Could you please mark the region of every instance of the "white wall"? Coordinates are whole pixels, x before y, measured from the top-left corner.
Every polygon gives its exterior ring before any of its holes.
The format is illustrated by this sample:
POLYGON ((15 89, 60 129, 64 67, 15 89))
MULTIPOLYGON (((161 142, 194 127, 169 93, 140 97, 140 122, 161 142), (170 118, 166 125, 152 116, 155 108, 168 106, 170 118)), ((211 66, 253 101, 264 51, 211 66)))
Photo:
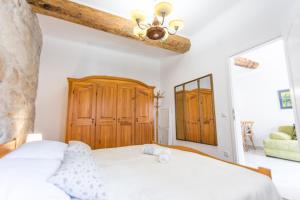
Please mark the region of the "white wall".
MULTIPOLYGON (((161 87, 166 93, 166 97, 164 100, 164 107, 171 109, 171 113, 174 113, 174 100, 173 87, 186 81, 205 75, 209 73, 213 73, 215 102, 217 126, 218 147, 173 140, 173 144, 185 145, 193 147, 225 159, 233 160, 235 151, 233 143, 233 137, 231 123, 230 124, 232 115, 231 110, 230 80, 228 74, 229 62, 229 58, 234 55, 249 48, 265 42, 282 34, 282 28, 285 25, 287 16, 294 1, 279 1, 265 0, 263 4, 261 1, 245 0, 239 2, 237 5, 225 12, 216 19, 202 31, 197 33, 191 38, 192 44, 191 50, 186 54, 179 56, 174 56, 163 60, 161 70, 161 87), (228 157, 224 156, 224 152, 229 153, 228 157)), ((171 131, 173 138, 175 138, 175 119, 174 115, 169 117, 173 119, 171 131)))
MULTIPOLYGON (((256 69, 247 69, 233 65, 231 66, 233 83, 233 91, 235 95, 235 109, 236 117, 238 116, 239 120, 236 120, 236 126, 240 126, 240 121, 254 121, 254 142, 256 146, 263 146, 263 140, 267 138, 272 131, 278 131, 278 126, 285 125, 292 125, 294 122, 293 109, 280 109, 280 104, 278 98, 278 90, 288 89, 290 88, 289 84, 283 40, 277 40, 275 41, 249 51, 249 52, 238 55, 239 56, 259 62, 259 67, 256 69)), ((240 131, 235 134, 241 134, 240 131)))
POLYGON ((36 104, 36 111, 35 132, 41 132, 46 139, 60 140, 64 140, 67 108, 67 77, 82 77, 92 75, 105 75, 125 77, 139 80, 148 84, 159 87, 160 78, 159 61, 145 57, 124 53, 111 49, 106 49, 82 43, 78 43, 70 41, 44 36, 44 42, 42 50, 38 88, 36 104))

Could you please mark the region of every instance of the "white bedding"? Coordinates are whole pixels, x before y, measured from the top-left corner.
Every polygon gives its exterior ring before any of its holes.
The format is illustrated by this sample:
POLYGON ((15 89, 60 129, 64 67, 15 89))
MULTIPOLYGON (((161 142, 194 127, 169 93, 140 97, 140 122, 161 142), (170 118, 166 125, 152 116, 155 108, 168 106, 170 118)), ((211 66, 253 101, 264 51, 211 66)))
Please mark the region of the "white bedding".
POLYGON ((155 156, 147 155, 142 153, 143 146, 132 146, 110 149, 105 149, 93 151, 95 157, 99 166, 103 169, 105 186, 110 200, 277 200, 281 199, 272 181, 267 177, 252 171, 219 161, 192 153, 176 150, 172 150, 171 160, 166 164, 162 164, 157 161, 155 156))

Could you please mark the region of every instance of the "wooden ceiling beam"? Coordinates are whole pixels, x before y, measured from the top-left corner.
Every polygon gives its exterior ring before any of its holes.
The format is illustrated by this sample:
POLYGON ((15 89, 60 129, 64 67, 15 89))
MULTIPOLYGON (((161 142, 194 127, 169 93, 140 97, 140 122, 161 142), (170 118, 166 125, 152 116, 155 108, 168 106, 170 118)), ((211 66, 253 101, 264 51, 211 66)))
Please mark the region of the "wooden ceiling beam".
POLYGON ((181 36, 175 35, 170 36, 165 42, 151 40, 149 39, 141 40, 133 34, 133 28, 136 24, 130 20, 121 17, 99 10, 66 0, 27 0, 31 7, 34 12, 45 15, 50 16, 78 24, 93 28, 121 36, 137 40, 149 45, 165 49, 179 53, 183 53, 187 52, 190 48, 191 44, 190 40, 181 36))
POLYGON ((236 66, 238 66, 252 69, 256 69, 259 65, 259 63, 246 58, 240 57, 238 57, 234 59, 234 62, 236 66))

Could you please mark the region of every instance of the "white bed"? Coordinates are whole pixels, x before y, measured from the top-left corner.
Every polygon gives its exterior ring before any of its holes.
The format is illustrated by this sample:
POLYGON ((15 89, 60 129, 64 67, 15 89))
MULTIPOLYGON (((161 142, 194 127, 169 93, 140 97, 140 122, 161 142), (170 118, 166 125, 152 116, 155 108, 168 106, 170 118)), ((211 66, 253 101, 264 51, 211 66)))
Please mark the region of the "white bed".
POLYGON ((166 164, 160 164, 155 156, 147 155, 142 153, 143 146, 132 146, 130 147, 124 147, 109 149, 95 150, 93 153, 99 167, 103 169, 104 179, 106 190, 110 200, 207 200, 277 200, 281 199, 275 187, 270 178, 255 172, 200 155, 188 152, 177 150, 172 150, 171 160, 166 164))
MULTIPOLYGON (((109 200, 280 200, 281 198, 269 177, 253 171, 194 153, 174 149, 170 149, 170 160, 166 163, 158 162, 157 156, 144 154, 143 150, 145 146, 134 146, 109 149, 93 150, 81 144, 73 145, 50 141, 27 143, 0 160, 0 200, 70 200, 71 196, 84 196, 82 192, 92 195, 96 193, 105 194, 105 198, 94 198, 109 200), (101 174, 101 178, 97 179, 94 185, 102 189, 90 188, 89 176, 95 179, 96 174, 101 174), (72 178, 71 184, 63 185, 66 178, 72 178), (78 189, 71 189, 79 194, 74 195, 68 189, 72 186, 78 189), (74 171, 82 169, 80 176, 74 171), (78 180, 83 184, 73 186, 78 180), (58 183, 63 180, 62 186, 58 183), (90 169, 88 175, 86 169, 90 169), (87 189, 82 191, 83 187, 87 189), (81 169, 78 164, 82 165, 81 169)), ((155 149, 164 147, 153 145, 155 149)), ((84 200, 91 200, 89 197, 84 200)))

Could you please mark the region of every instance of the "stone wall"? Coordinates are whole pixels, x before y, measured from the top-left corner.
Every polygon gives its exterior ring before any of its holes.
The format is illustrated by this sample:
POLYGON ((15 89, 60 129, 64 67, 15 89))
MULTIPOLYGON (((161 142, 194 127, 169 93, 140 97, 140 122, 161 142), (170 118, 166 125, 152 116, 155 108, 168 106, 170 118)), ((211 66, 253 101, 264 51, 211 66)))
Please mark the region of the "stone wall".
POLYGON ((42 36, 37 17, 31 10, 25 0, 0 0, 0 144, 8 141, 14 138, 19 138, 23 140, 25 135, 33 131, 35 114, 35 103, 38 80, 38 74, 40 55, 42 43, 42 36))

